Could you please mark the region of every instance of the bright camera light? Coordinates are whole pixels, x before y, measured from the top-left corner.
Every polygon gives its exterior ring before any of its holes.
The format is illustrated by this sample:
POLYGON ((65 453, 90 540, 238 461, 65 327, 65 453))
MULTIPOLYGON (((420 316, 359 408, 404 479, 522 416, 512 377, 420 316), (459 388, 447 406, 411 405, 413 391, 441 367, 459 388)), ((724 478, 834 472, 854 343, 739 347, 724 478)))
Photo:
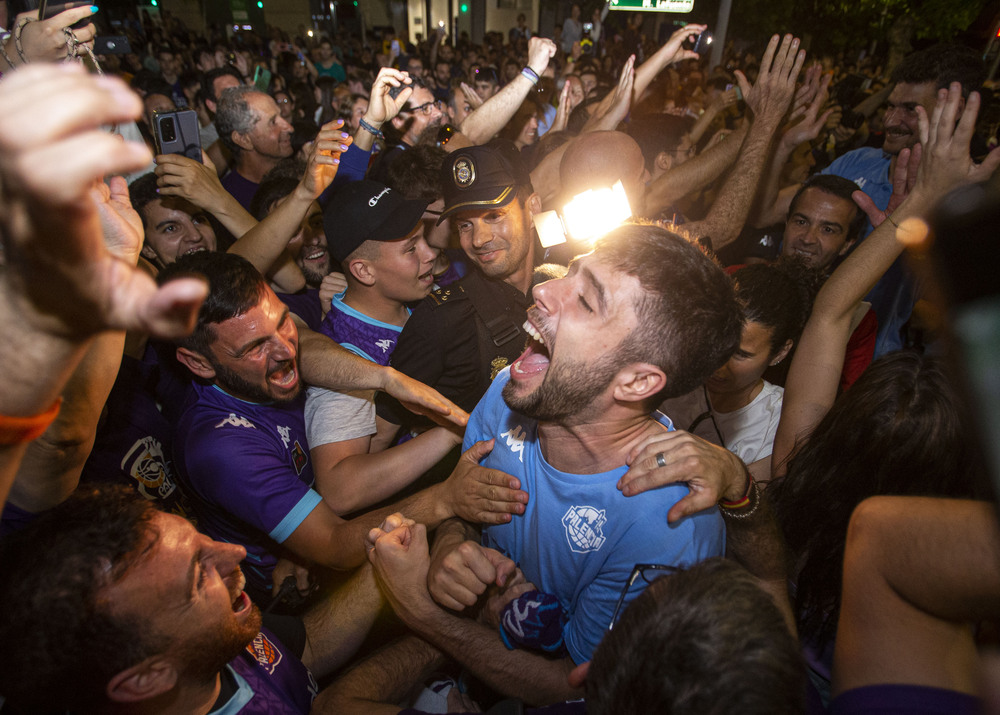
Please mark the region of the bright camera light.
POLYGON ((536 214, 533 219, 542 247, 547 248, 560 244, 568 240, 586 242, 590 242, 615 228, 631 217, 633 213, 622 183, 618 181, 612 187, 588 190, 574 196, 563 208, 561 212, 551 211, 536 214))

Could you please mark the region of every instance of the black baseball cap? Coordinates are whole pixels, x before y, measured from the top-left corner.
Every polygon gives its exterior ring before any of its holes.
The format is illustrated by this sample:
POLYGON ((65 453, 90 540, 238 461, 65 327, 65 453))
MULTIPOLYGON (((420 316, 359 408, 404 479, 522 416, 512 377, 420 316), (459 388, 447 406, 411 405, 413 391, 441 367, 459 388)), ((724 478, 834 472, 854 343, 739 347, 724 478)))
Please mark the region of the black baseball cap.
POLYGON ((516 197, 518 188, 522 186, 530 186, 530 176, 513 142, 505 139, 495 139, 486 144, 460 149, 448 155, 442 167, 442 183, 444 190, 445 207, 439 219, 438 224, 454 212, 504 207, 516 197))
POLYGON ((366 241, 392 241, 404 238, 417 226, 430 202, 423 200, 407 200, 399 193, 377 182, 366 179, 346 184, 332 194, 323 209, 323 223, 331 255, 340 263, 366 241))

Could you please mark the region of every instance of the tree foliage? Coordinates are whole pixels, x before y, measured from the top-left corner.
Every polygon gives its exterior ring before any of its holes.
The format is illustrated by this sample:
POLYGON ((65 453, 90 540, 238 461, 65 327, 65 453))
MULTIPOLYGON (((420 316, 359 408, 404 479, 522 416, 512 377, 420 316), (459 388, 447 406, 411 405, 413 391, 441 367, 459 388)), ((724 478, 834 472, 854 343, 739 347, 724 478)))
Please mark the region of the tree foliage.
POLYGON ((911 39, 949 41, 970 25, 985 6, 994 0, 799 0, 733 0, 731 24, 735 36, 759 43, 775 32, 792 32, 808 40, 813 53, 853 52, 868 47, 874 40, 884 49, 893 39, 893 44, 911 39))

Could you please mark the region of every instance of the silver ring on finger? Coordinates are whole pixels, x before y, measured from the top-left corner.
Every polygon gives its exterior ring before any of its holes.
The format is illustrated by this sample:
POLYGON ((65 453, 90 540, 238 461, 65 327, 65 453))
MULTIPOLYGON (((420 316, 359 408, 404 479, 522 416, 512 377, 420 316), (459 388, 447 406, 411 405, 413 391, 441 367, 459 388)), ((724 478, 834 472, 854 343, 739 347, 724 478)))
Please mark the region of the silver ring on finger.
POLYGON ((662 468, 666 466, 666 463, 663 452, 660 452, 655 455, 655 460, 658 466, 662 468))

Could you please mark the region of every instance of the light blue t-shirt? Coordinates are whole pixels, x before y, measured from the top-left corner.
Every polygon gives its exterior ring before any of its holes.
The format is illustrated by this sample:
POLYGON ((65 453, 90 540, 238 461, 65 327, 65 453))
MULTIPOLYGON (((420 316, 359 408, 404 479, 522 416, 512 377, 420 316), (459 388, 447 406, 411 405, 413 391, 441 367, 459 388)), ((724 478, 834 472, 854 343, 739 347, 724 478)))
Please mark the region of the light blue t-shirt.
MULTIPOLYGON (((484 528, 483 544, 506 554, 520 566, 526 578, 542 591, 556 595, 569 617, 564 636, 569 653, 577 664, 588 660, 606 631, 623 586, 637 562, 687 566, 724 553, 725 527, 717 509, 709 509, 670 525, 665 517, 670 508, 689 492, 685 485, 673 485, 627 498, 615 487, 626 466, 604 473, 581 475, 563 473, 548 464, 541 453, 535 420, 511 411, 500 394, 510 378, 509 367, 500 372, 471 416, 465 433, 464 450, 477 441, 496 439, 495 447, 481 464, 517 477, 530 499, 524 514, 503 525, 484 528)), ((640 577, 628 595, 629 602, 647 585, 640 577)), ((657 419, 669 430, 674 429, 666 416, 657 414, 657 419)))

